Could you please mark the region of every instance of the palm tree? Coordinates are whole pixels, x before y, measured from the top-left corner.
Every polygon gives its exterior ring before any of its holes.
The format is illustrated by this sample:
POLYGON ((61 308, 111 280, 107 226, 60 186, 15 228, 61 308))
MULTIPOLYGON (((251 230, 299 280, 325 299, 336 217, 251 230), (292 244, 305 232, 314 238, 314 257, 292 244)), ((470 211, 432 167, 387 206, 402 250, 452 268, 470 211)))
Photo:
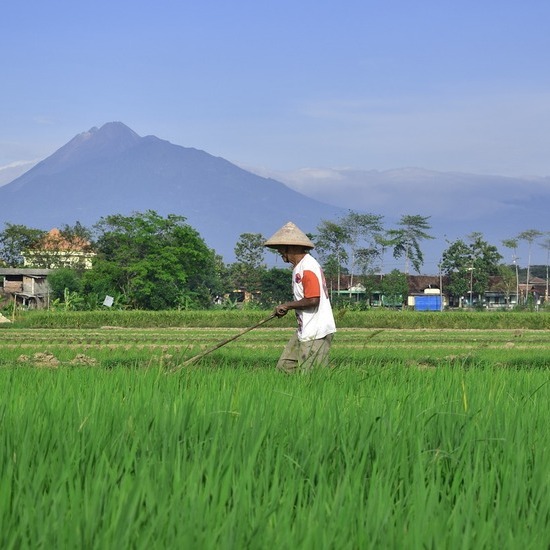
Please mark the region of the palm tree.
POLYGON ((434 238, 425 231, 431 229, 431 227, 428 222, 429 216, 425 217, 418 215, 403 215, 398 223, 399 229, 388 230, 389 243, 393 248, 393 255, 395 259, 405 256, 405 273, 409 274, 409 263, 411 263, 418 274, 423 263, 423 256, 420 247, 419 241, 434 238))

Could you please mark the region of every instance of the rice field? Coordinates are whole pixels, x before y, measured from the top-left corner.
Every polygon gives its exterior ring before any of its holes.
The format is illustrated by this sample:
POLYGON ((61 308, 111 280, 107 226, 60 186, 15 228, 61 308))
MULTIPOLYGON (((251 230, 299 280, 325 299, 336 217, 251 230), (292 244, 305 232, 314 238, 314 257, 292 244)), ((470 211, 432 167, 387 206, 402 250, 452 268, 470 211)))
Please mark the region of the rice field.
POLYGON ((105 328, 12 328, 0 331, 0 543, 2 549, 41 548, 338 548, 499 548, 548 549, 550 540, 550 334, 548 330, 341 328, 334 339, 331 369, 295 376, 280 375, 273 367, 293 328, 264 326, 211 353, 192 366, 170 373, 185 361, 240 331, 236 328, 105 328))

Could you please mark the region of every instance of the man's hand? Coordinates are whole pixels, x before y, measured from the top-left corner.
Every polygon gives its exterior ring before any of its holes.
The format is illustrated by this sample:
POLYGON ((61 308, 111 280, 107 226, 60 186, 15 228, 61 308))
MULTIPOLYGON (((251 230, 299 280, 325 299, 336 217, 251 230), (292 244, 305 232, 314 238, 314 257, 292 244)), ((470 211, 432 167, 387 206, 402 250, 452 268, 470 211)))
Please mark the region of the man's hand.
POLYGON ((277 317, 282 317, 286 315, 289 309, 285 304, 280 304, 275 308, 275 312, 274 312, 277 317))
POLYGON ((297 310, 309 309, 318 307, 320 301, 320 297, 314 297, 310 298, 303 298, 299 301, 287 302, 276 306, 274 314, 278 317, 282 317, 287 314, 288 311, 292 309, 299 309, 297 310))

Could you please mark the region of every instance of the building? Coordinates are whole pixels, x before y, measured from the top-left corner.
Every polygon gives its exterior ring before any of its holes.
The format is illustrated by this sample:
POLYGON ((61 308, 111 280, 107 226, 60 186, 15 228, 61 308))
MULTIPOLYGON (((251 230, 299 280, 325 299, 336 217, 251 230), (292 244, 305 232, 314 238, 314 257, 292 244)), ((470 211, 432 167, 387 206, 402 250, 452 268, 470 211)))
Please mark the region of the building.
POLYGON ((53 269, 57 269, 66 267, 70 268, 91 269, 93 257, 96 255, 91 249, 91 244, 86 240, 75 235, 72 239, 65 238, 57 228, 53 228, 42 238, 38 244, 24 253, 24 267, 39 267, 53 269))
POLYGON ((0 304, 4 303, 8 303, 14 300, 18 304, 30 308, 40 309, 49 307, 50 295, 50 288, 47 279, 48 274, 52 271, 51 269, 35 268, 0 268, 0 277, 3 277, 3 281, 0 291, 0 304))
MULTIPOLYGON (((364 283, 357 283, 358 277, 354 277, 354 284, 350 286, 351 276, 343 275, 340 282, 341 290, 331 292, 332 298, 342 298, 354 303, 362 302, 371 307, 399 307, 404 306, 421 311, 436 311, 448 308, 458 308, 471 307, 469 296, 450 296, 446 290, 449 280, 447 276, 407 275, 408 294, 401 300, 385 296, 381 290, 384 275, 374 275, 360 278, 364 283)), ((531 278, 529 285, 522 283, 517 285, 499 276, 491 276, 489 280, 488 290, 480 297, 480 302, 474 301, 474 306, 491 310, 510 309, 520 305, 530 304, 535 307, 543 305, 546 300, 547 282, 539 278, 531 278)))

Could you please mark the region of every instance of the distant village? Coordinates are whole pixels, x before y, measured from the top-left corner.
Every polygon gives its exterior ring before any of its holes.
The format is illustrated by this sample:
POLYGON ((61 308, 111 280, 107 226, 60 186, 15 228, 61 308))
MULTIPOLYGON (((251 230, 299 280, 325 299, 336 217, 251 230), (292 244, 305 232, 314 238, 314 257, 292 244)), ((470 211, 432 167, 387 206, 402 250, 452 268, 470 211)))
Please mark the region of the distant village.
MULTIPOLYGON (((407 292, 387 294, 382 290, 385 274, 355 276, 343 274, 338 277, 327 277, 327 285, 333 302, 344 302, 352 306, 360 306, 364 308, 406 308, 418 311, 441 311, 451 308, 473 308, 491 310, 503 310, 528 306, 536 311, 549 303, 548 277, 531 276, 529 280, 517 281, 513 284, 499 276, 490 276, 486 292, 481 295, 475 294, 472 287, 462 296, 453 296, 447 290, 450 278, 446 275, 429 276, 406 274, 407 292)), ((26 252, 23 266, 18 268, 0 268, 0 307, 14 304, 31 309, 41 309, 50 307, 51 293, 48 277, 59 268, 71 268, 77 266, 81 269, 91 270, 96 253, 90 250, 89 243, 83 240, 73 239, 69 242, 61 236, 59 230, 54 228, 46 234, 40 247, 26 252), (33 267, 47 263, 48 267, 33 267)), ((259 294, 239 287, 226 295, 239 304, 252 303, 259 294)))

